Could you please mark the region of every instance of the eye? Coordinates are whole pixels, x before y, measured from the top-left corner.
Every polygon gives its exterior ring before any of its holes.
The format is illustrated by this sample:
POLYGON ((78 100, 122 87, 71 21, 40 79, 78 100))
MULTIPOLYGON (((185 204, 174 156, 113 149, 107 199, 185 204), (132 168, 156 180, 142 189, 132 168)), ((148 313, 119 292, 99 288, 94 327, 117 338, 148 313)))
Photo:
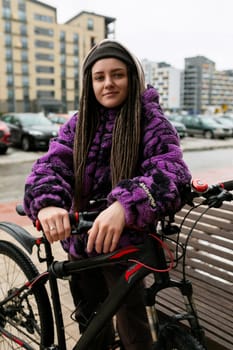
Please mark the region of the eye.
POLYGON ((94 80, 97 81, 103 81, 104 80, 104 76, 100 75, 96 76, 94 76, 94 80))

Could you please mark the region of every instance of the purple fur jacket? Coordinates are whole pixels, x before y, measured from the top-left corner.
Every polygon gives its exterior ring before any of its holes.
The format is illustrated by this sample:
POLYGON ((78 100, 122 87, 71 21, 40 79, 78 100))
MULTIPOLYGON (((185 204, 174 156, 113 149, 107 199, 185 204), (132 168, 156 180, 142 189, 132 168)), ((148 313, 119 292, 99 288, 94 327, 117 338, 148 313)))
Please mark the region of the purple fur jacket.
MULTIPOLYGON (((117 200, 124 206, 127 226, 136 226, 142 231, 124 230, 119 243, 119 247, 135 243, 141 243, 144 239, 150 225, 157 222, 160 218, 178 211, 183 204, 181 195, 187 185, 191 180, 191 175, 183 159, 178 136, 174 128, 163 114, 159 104, 159 97, 157 91, 149 85, 142 96, 142 136, 140 148, 140 157, 136 174, 133 178, 120 181, 115 188, 111 189, 110 170, 109 161, 110 157, 112 133, 116 114, 116 110, 105 110, 100 118, 99 126, 89 153, 85 173, 83 210, 87 209, 87 202, 85 198, 93 199, 107 197, 109 204, 117 200)), ((24 202, 25 213, 34 221, 40 209, 47 206, 56 206, 66 208, 69 212, 72 208, 74 189, 73 153, 73 144, 77 119, 75 114, 60 130, 59 136, 51 141, 48 152, 34 163, 31 174, 26 179, 24 202)), ((62 242, 63 248, 75 257, 85 256, 85 233, 82 238, 70 237, 62 242)))

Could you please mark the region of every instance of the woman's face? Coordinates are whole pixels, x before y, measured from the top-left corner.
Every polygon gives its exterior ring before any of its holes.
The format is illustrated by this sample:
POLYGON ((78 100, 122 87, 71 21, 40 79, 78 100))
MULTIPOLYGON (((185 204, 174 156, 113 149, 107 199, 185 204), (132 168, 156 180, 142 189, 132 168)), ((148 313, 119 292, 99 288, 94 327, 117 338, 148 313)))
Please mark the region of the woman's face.
POLYGON ((107 108, 114 108, 120 106, 126 99, 128 95, 128 76, 127 67, 125 63, 115 58, 105 58, 99 60, 95 62, 92 68, 92 83, 95 96, 98 102, 103 106, 107 108))

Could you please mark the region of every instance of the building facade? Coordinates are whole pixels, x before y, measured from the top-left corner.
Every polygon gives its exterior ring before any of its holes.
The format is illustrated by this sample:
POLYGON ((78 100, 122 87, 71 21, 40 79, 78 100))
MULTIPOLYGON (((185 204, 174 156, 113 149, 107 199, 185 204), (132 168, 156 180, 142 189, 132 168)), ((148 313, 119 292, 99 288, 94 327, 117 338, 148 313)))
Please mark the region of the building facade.
POLYGON ((192 114, 206 113, 207 111, 216 112, 225 112, 228 110, 233 111, 233 70, 220 71, 216 70, 214 62, 203 56, 195 56, 197 57, 185 58, 184 81, 183 109, 192 114))
POLYGON ((175 111, 180 110, 181 106, 182 78, 182 70, 173 67, 165 62, 151 62, 146 59, 142 60, 142 65, 145 73, 145 77, 146 83, 153 85, 157 90, 160 96, 160 103, 164 110, 175 111))
POLYGON ((80 76, 81 63, 89 50, 95 43, 105 38, 115 38, 115 18, 84 11, 78 14, 65 23, 61 24, 57 23, 57 17, 56 8, 35 0, 0 0, 0 83, 0 113, 12 111, 17 112, 65 112, 69 110, 78 110, 81 84, 80 76))

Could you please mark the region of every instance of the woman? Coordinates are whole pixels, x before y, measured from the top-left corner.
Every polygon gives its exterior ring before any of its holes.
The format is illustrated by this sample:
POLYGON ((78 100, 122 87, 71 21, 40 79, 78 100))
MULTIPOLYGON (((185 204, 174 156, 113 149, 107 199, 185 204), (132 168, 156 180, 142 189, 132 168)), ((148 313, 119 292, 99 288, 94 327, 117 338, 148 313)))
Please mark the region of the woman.
MULTIPOLYGON (((156 91, 152 86, 145 87, 143 70, 138 60, 121 44, 115 41, 106 39, 92 48, 83 63, 83 85, 79 113, 75 115, 61 128, 59 136, 51 142, 48 152, 36 162, 26 182, 24 204, 27 215, 33 220, 39 218, 46 236, 50 243, 60 240, 70 259, 84 258, 90 255, 111 252, 117 248, 134 243, 140 243, 145 239, 150 226, 166 215, 175 213, 182 207, 182 193, 191 179, 189 171, 183 160, 178 136, 175 130, 163 114, 156 91), (107 205, 101 211, 90 230, 79 239, 70 236, 70 227, 68 216, 69 210, 89 210, 89 201, 107 197, 107 205)), ((121 272, 122 266, 95 272, 84 272, 71 282, 71 290, 77 310, 77 317, 82 332, 87 325, 82 321, 90 316, 93 310, 103 299, 121 272)), ((152 342, 145 310, 143 303, 142 286, 138 285, 129 296, 126 303, 117 314, 117 325, 120 336, 126 350, 143 350, 152 348, 152 342)), ((93 349, 108 349, 111 342, 111 324, 101 334, 93 349)))

